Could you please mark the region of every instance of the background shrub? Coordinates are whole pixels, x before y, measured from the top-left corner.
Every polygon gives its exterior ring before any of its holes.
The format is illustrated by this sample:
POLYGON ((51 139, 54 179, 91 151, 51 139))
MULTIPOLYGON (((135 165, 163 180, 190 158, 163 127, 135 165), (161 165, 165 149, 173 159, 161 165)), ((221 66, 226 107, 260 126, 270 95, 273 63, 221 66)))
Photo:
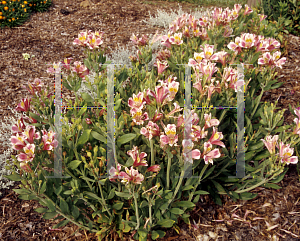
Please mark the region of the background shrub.
POLYGON ((288 34, 289 33, 291 33, 295 35, 300 35, 300 24, 299 20, 300 16, 300 0, 283 0, 279 1, 275 0, 264 0, 262 3, 262 8, 264 12, 264 14, 268 16, 268 20, 273 21, 278 21, 280 17, 281 17, 285 18, 285 26, 284 32, 288 34))

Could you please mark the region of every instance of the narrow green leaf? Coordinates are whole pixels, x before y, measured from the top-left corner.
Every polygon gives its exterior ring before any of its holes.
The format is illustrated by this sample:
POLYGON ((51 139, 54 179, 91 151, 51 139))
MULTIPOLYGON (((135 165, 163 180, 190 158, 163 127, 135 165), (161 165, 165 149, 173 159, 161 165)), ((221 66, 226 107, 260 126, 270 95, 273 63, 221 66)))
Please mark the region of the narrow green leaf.
POLYGON ((205 195, 209 194, 209 192, 201 190, 197 191, 193 194, 197 195, 200 194, 201 195, 205 195))
POLYGON ((43 216, 44 219, 50 219, 54 218, 57 214, 56 212, 46 212, 43 216))
POLYGON ((157 221, 157 225, 159 225, 166 228, 171 228, 175 222, 174 220, 168 219, 164 219, 162 220, 158 222, 157 221))
POLYGON ((39 213, 44 213, 48 211, 48 209, 44 208, 37 208, 33 211, 35 211, 39 213))
POLYGON ((117 141, 119 144, 124 144, 131 141, 132 140, 136 137, 136 134, 130 133, 128 134, 126 134, 118 138, 117 141))
POLYGON ((120 197, 129 198, 133 197, 131 196, 133 195, 129 193, 119 192, 115 192, 116 195, 120 197))
POLYGON ((84 130, 82 134, 78 140, 77 145, 85 144, 89 139, 90 133, 91 133, 91 129, 88 129, 84 130))
POLYGON ((94 100, 90 95, 86 93, 82 93, 81 96, 86 102, 90 102, 93 103, 94 101, 94 100))
POLYGON ((72 169, 73 170, 77 168, 81 163, 83 161, 75 160, 71 162, 68 164, 68 167, 72 169))
POLYGON ((182 214, 185 212, 181 209, 177 208, 174 208, 170 209, 170 212, 174 214, 182 214))
POLYGON ((94 131, 91 132, 92 137, 106 144, 107 143, 107 139, 102 135, 94 131))
POLYGON ((193 202, 187 201, 178 201, 180 202, 176 202, 175 205, 178 207, 183 207, 190 208, 195 207, 195 204, 193 202))
POLYGON ((28 190, 24 189, 13 189, 13 191, 14 191, 18 194, 30 194, 32 193, 28 190))

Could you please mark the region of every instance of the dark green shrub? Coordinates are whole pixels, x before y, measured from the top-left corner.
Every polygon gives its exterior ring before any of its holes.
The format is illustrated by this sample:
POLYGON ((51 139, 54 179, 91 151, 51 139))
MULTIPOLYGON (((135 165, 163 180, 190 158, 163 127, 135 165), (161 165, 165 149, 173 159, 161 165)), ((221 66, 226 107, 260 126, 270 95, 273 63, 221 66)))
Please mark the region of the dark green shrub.
POLYGON ((268 16, 268 20, 273 21, 277 21, 281 17, 285 18, 285 27, 284 32, 286 33, 290 33, 295 35, 299 35, 300 33, 300 21, 299 23, 300 15, 300 0, 283 0, 279 1, 275 0, 264 0, 262 3, 264 14, 268 16))
POLYGON ((21 0, 8 0, 6 1, 0 1, 0 24, 1 28, 8 27, 12 28, 21 25, 29 19, 32 12, 43 12, 48 10, 52 3, 52 1, 50 0, 38 1, 40 0, 29 0, 25 1, 21 0))

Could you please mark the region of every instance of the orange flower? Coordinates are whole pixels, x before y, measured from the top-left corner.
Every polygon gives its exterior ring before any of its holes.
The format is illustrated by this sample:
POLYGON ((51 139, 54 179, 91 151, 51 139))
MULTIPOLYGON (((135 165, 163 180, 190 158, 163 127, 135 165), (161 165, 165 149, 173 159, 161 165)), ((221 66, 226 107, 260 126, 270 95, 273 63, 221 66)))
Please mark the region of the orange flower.
POLYGON ((27 1, 24 1, 24 4, 27 4, 27 1))
POLYGON ((44 1, 44 5, 46 2, 47 1, 44 1))
POLYGON ((6 1, 2 1, 2 4, 5 5, 6 3, 6 1))
POLYGON ((12 9, 12 11, 15 11, 15 9, 12 9))
POLYGON ((0 12, 0 15, 2 15, 2 12, 0 12))
POLYGON ((26 7, 23 5, 22 5, 21 4, 22 8, 26 7))
POLYGON ((11 22, 11 19, 9 19, 9 22, 11 22))
POLYGON ((2 16, 0 16, 0 21, 2 18, 2 16))
POLYGON ((12 21, 15 21, 15 18, 12 18, 12 21))
POLYGON ((33 4, 29 4, 30 8, 32 5, 33 4))
POLYGON ((8 7, 4 7, 4 10, 8 10, 8 7))
POLYGON ((24 9, 24 13, 25 12, 28 10, 24 9))

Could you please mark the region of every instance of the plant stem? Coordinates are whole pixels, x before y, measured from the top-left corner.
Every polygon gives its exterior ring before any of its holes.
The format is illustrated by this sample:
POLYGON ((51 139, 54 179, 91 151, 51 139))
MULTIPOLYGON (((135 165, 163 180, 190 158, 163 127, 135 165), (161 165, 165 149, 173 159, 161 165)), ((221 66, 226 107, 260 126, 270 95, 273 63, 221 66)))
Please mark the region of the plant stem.
MULTIPOLYGON (((183 180, 185 171, 184 169, 181 173, 179 179, 180 177, 180 179, 177 184, 176 189, 175 189, 173 197, 168 201, 168 205, 174 200, 178 192, 183 180)), ((167 209, 166 209, 162 211, 161 214, 163 215, 167 209)))
POLYGON ((255 113, 257 109, 259 104, 260 104, 260 101, 264 92, 264 86, 261 91, 261 94, 259 96, 259 101, 257 101, 257 103, 251 115, 250 120, 251 120, 255 113))
POLYGON ((152 139, 148 140, 150 141, 151 155, 151 166, 155 165, 154 164, 154 156, 153 143, 152 139))
POLYGON ((140 225, 139 214, 138 207, 137 198, 135 196, 135 192, 134 191, 135 187, 133 187, 133 196, 135 204, 136 216, 137 221, 136 230, 138 230, 140 225))
POLYGON ((170 174, 171 162, 171 158, 168 153, 168 157, 167 172, 167 181, 166 190, 169 190, 170 182, 170 174))
POLYGON ((110 216, 112 216, 109 210, 108 210, 106 202, 103 196, 103 193, 101 183, 99 183, 100 185, 99 184, 101 196, 103 204, 106 210, 110 216))

